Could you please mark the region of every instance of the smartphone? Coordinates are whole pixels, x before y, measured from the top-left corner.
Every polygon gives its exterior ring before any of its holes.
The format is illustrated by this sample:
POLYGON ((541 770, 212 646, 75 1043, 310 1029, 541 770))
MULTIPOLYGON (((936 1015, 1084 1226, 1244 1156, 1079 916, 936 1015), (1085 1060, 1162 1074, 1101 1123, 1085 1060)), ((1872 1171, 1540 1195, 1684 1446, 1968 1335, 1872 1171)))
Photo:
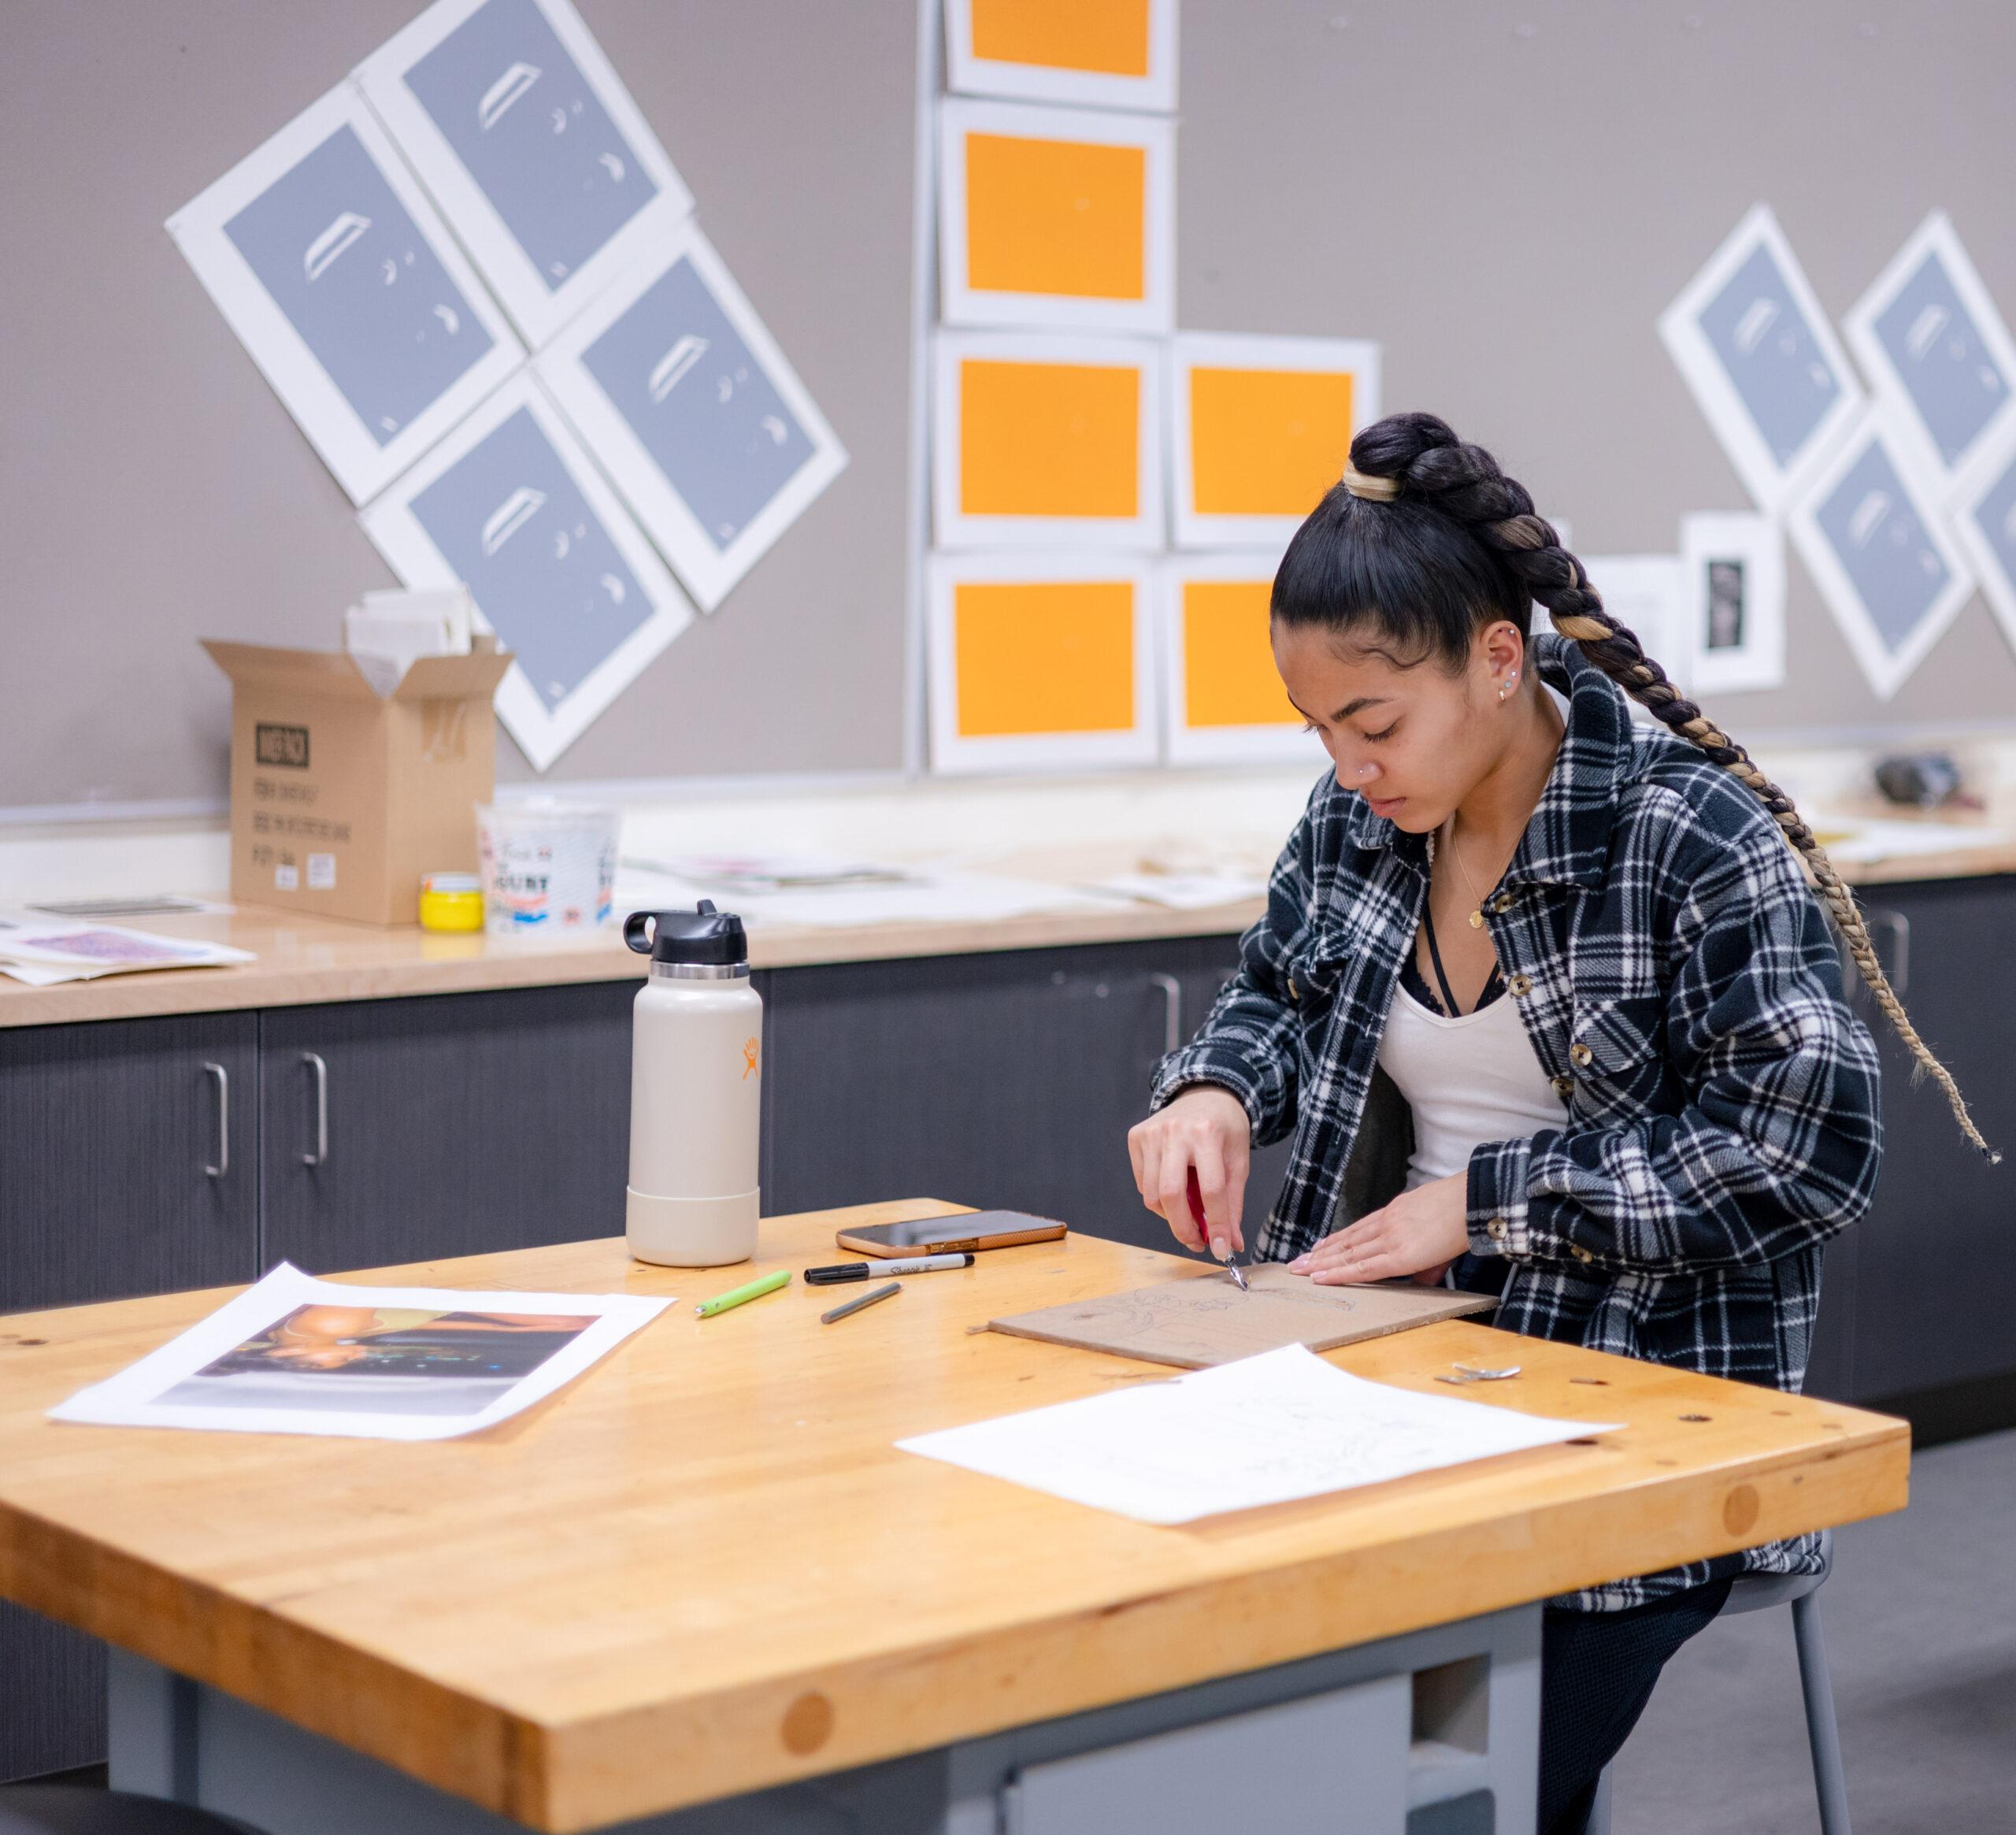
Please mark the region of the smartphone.
POLYGON ((902 1256, 922 1252, 977 1251, 1062 1238, 1068 1233, 1065 1223, 1027 1214, 1006 1210, 992 1210, 843 1229, 836 1233, 839 1246, 878 1257, 902 1256))

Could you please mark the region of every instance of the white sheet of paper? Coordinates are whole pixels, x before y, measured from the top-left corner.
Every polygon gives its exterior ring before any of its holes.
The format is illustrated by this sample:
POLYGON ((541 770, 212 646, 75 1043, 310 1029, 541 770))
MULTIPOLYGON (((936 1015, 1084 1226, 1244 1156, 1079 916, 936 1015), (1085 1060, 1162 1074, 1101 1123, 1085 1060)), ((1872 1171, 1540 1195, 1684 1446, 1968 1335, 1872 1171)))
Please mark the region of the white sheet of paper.
POLYGON ((1114 910, 1114 899, 1049 882, 976 873, 917 869, 914 878, 900 883, 865 882, 764 892, 751 890, 724 893, 721 885, 647 872, 628 864, 620 872, 615 894, 619 909, 692 908, 698 897, 710 897, 740 915, 751 932, 776 927, 843 928, 887 923, 919 924, 1001 920, 1039 913, 1114 910))
MULTIPOLYGON (((1683 562, 1678 554, 1630 554, 1580 557, 1581 568, 1613 617, 1635 633, 1643 652, 1658 662, 1671 681, 1684 688, 1689 678, 1692 647, 1688 639, 1683 562)), ((1650 721, 1657 717, 1635 699, 1630 704, 1634 717, 1650 721)))
MULTIPOLYGON (((671 1297, 368 1287, 320 1281, 284 1262, 217 1311, 107 1381, 85 1388, 49 1411, 50 1419, 94 1424, 352 1436, 406 1441, 441 1440, 476 1432, 512 1417, 570 1381, 671 1304, 671 1297), (516 1377, 480 1366, 442 1371, 374 1370, 365 1357, 341 1368, 316 1367, 302 1355, 296 1368, 254 1342, 306 1307, 384 1309, 422 1318, 384 1321, 330 1340, 331 1347, 348 1349, 380 1333, 424 1328, 430 1315, 458 1312, 586 1318, 566 1343, 516 1377), (212 1367, 236 1353, 236 1368, 218 1372, 212 1367)), ((468 1348, 478 1354, 485 1348, 472 1334, 468 1348)), ((450 1332, 435 1336, 459 1344, 450 1332)))
POLYGON ((82 969, 40 966, 0 960, 0 973, 28 986, 39 988, 96 978, 96 972, 82 969))
MULTIPOLYGON (((2007 844, 2011 838, 2010 830, 1949 823, 1870 820, 1854 821, 1851 832, 1840 840, 1827 839, 1824 843, 1829 856, 1838 862, 1869 863, 1893 858, 1935 855, 2007 844)), ((1831 834, 1838 832, 1833 823, 1825 822, 1817 825, 1831 834)))
POLYGON ((1092 883, 1091 889, 1177 910, 1206 909, 1262 896, 1267 890, 1265 879, 1243 875, 1198 873, 1166 874, 1138 873, 1115 875, 1092 883))
POLYGON ((720 886, 738 894, 765 895, 778 892, 872 884, 891 884, 912 883, 915 876, 901 866, 876 860, 808 853, 747 853, 672 854, 662 859, 627 858, 621 863, 643 874, 655 874, 690 883, 720 886))
POLYGON ((1618 1426, 1530 1416, 1499 1407, 1418 1394, 1351 1376, 1298 1344, 1214 1368, 898 1442, 899 1448, 1149 1523, 1166 1525, 1353 1488, 1605 1432, 1618 1426))

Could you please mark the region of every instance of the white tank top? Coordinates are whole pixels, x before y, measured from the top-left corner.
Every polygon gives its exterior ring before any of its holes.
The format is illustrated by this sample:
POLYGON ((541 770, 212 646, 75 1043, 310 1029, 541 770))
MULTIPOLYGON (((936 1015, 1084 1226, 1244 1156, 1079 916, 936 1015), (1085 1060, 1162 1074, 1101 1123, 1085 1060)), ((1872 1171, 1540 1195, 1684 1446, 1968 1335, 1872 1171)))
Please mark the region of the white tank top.
POLYGON ((1529 1137, 1540 1129, 1559 1125, 1566 1116, 1566 1105, 1540 1068, 1511 996, 1503 994, 1482 1008, 1452 1019, 1425 1006, 1402 986, 1396 987, 1377 1059, 1410 1105, 1414 1127, 1414 1147, 1409 1164, 1406 1188, 1466 1170, 1472 1150, 1482 1143, 1529 1137))

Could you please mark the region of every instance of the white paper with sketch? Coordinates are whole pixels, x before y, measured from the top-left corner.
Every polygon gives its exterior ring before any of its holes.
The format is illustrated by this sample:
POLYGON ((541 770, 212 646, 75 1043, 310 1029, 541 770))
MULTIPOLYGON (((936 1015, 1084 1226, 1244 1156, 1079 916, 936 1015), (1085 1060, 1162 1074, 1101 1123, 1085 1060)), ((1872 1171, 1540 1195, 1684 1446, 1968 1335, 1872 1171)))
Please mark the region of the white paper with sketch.
POLYGON ((1047 881, 917 864, 899 881, 869 880, 766 892, 724 887, 721 881, 654 869, 653 863, 626 858, 615 887, 617 906, 635 910, 691 908, 699 896, 729 899, 752 932, 772 927, 845 928, 891 923, 926 924, 1001 921, 1038 914, 1113 911, 1114 899, 1047 881))
POLYGON ((1617 1426, 1532 1416, 1499 1407, 1413 1392, 1348 1375, 1298 1344, 1182 1376, 903 1440, 899 1448, 1143 1522, 1163 1525, 1320 1495, 1612 1430, 1617 1426))
POLYGON ((147 970, 228 966, 256 961, 254 952, 200 938, 169 936, 115 925, 0 916, 0 972, 34 987, 147 970))
POLYGON ((317 1280, 284 1263, 208 1317, 117 1375, 80 1392, 49 1412, 52 1419, 95 1424, 346 1436, 415 1442, 472 1433, 512 1417, 570 1381, 664 1310, 671 1297, 372 1287, 317 1280))

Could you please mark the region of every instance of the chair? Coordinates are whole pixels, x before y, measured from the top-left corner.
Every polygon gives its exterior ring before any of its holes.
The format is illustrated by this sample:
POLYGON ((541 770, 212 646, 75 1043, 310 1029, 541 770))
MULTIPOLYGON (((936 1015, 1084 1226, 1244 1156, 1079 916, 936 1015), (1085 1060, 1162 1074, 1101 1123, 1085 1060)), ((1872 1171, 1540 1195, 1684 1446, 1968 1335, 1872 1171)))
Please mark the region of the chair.
POLYGON ((183 1803, 130 1792, 94 1789, 73 1784, 42 1785, 0 1785, 0 1835, 261 1835, 261 1832, 235 1818, 183 1803))
MULTIPOLYGON (((1820 1537, 1821 1565, 1816 1573, 1796 1575, 1747 1574, 1736 1578, 1719 1618, 1790 1605, 1800 1669, 1802 1687, 1822 1835, 1851 1835, 1838 1729, 1821 1631, 1818 1592, 1832 1570, 1833 1532, 1823 1530, 1820 1537)), ((1610 1835, 1611 1768, 1606 1768, 1600 1779, 1588 1828, 1590 1835, 1610 1835)))

